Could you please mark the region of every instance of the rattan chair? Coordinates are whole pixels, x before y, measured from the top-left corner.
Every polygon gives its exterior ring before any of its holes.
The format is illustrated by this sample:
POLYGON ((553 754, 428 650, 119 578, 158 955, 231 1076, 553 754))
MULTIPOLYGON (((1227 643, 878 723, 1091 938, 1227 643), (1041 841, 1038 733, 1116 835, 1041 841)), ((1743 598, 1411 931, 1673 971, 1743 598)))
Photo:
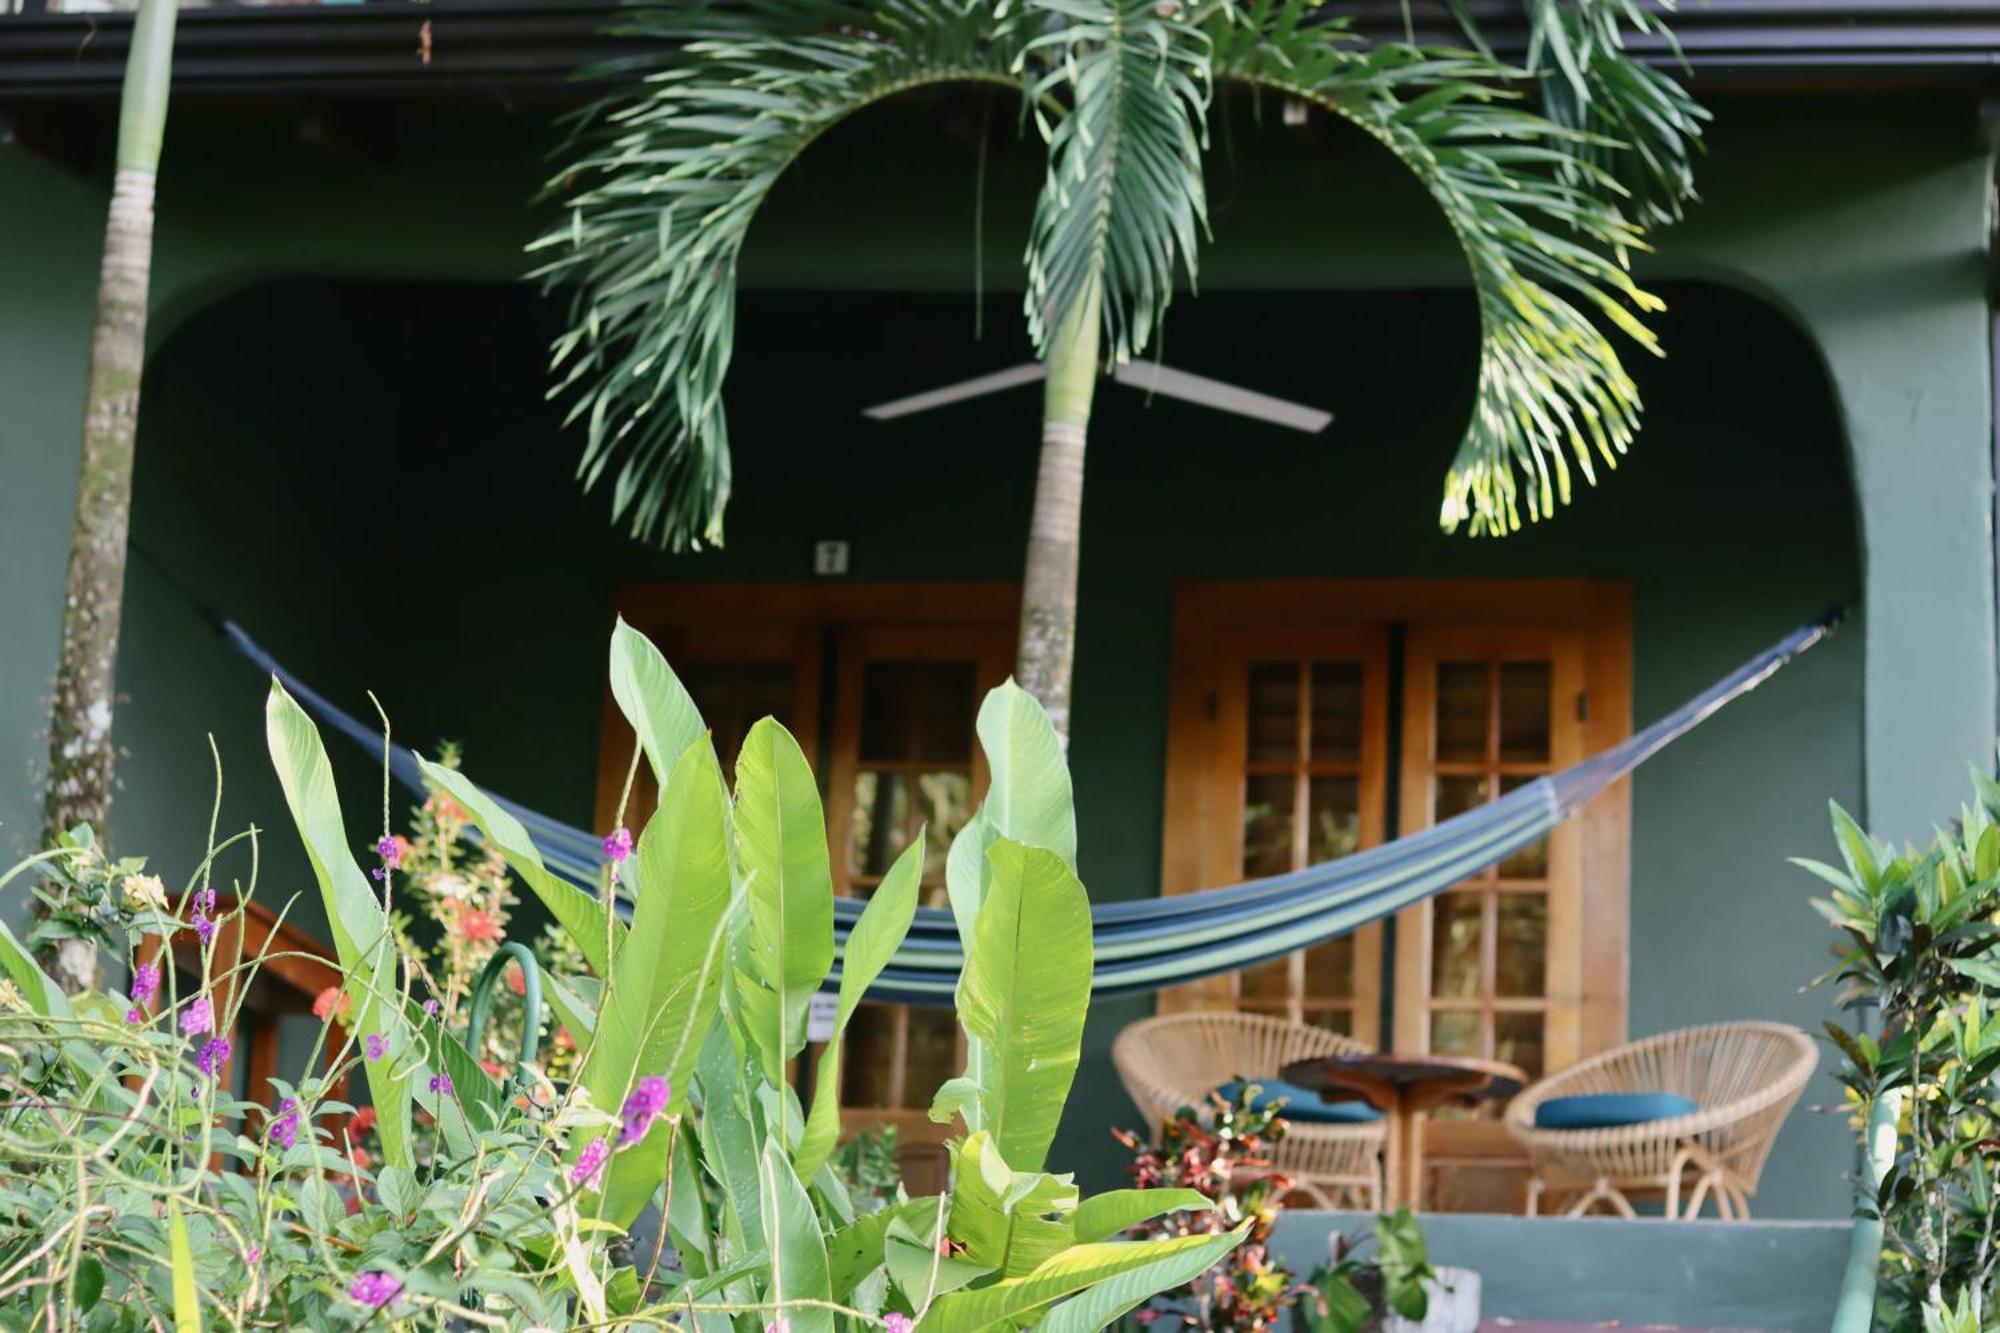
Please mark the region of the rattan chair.
POLYGON ((1527 1195, 1527 1214, 1537 1214, 1544 1191, 1581 1192, 1567 1214, 1580 1217, 1602 1204, 1624 1217, 1636 1216, 1629 1193, 1663 1193, 1667 1217, 1693 1219, 1711 1197, 1722 1219, 1748 1219, 1750 1200, 1780 1128, 1816 1066, 1819 1052, 1807 1034, 1791 1026, 1767 1022, 1736 1022, 1693 1028, 1652 1037, 1591 1057, 1530 1087, 1514 1099, 1506 1111, 1506 1127, 1528 1150, 1533 1172, 1527 1195), (1558 1129, 1536 1127, 1537 1109, 1552 1099, 1594 1094, 1635 1092, 1675 1093, 1696 1103, 1695 1112, 1618 1128, 1558 1129))
MULTIPOLYGON (((1210 1012, 1164 1015, 1134 1023, 1121 1031, 1113 1046, 1113 1062, 1130 1097, 1153 1128, 1184 1106, 1201 1107, 1210 1091, 1239 1076, 1249 1080, 1274 1079, 1287 1063, 1316 1056, 1362 1052, 1367 1049, 1353 1039, 1305 1024, 1257 1014, 1210 1012)), ((1347 1206, 1380 1211, 1382 1194, 1380 1157, 1387 1134, 1381 1121, 1337 1124, 1308 1123, 1293 1119, 1273 1152, 1272 1169, 1292 1179, 1294 1189, 1325 1209, 1347 1206)))

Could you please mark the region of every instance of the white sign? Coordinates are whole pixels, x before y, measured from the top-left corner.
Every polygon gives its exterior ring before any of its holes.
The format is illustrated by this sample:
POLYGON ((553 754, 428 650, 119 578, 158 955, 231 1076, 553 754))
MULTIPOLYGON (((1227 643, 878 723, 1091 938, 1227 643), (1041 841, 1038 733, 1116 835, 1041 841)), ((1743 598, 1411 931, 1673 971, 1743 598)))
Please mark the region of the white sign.
POLYGON ((819 1043, 830 1041, 834 1035, 838 1004, 837 994, 821 991, 812 994, 807 1019, 807 1037, 810 1042, 819 1043))
POLYGON ((818 576, 837 577, 847 575, 849 567, 849 544, 846 540, 828 539, 815 541, 813 549, 813 573, 818 576))

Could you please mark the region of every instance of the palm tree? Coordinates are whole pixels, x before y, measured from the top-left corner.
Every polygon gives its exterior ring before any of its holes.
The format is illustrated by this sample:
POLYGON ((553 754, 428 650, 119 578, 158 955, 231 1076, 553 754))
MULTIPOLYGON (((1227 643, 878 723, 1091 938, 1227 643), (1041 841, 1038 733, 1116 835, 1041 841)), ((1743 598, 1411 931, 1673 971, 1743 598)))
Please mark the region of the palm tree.
POLYGON ((1631 57, 1626 38, 1657 23, 1637 0, 1531 0, 1527 68, 1498 60, 1465 18, 1466 49, 1365 42, 1313 0, 1025 0, 748 0, 723 12, 636 11, 623 30, 655 45, 617 66, 629 81, 580 121, 573 160, 553 183, 567 216, 539 242, 546 282, 573 290, 572 324, 552 349, 557 384, 588 431, 578 475, 591 488, 614 470, 612 510, 636 535, 680 550, 720 542, 731 472, 720 393, 730 363, 738 255, 754 213, 781 174, 820 134, 871 105, 919 86, 974 82, 1016 89, 1048 143, 1048 165, 1027 252, 1027 328, 1047 370, 1042 447, 1024 581, 1018 675, 1066 734, 1085 440, 1098 369, 1144 352, 1183 274, 1191 281, 1205 212, 1201 168, 1205 119, 1216 83, 1243 83, 1326 109, 1383 143, 1429 191, 1462 247, 1479 302, 1482 342, 1475 411, 1445 482, 1444 527, 1504 534, 1568 501, 1573 468, 1594 483, 1597 461, 1613 467, 1638 426, 1638 395, 1601 323, 1657 351, 1638 314, 1658 308, 1626 271, 1648 225, 1673 217, 1692 192, 1688 162, 1705 115, 1674 82, 1631 57))
POLYGON ((136 17, 122 90, 116 164, 103 247, 85 406, 81 456, 51 729, 51 747, 44 802, 45 842, 81 823, 94 825, 100 835, 111 802, 114 762, 111 722, 131 501, 131 481, 150 282, 155 182, 165 123, 177 13, 176 0, 143 0, 136 17))

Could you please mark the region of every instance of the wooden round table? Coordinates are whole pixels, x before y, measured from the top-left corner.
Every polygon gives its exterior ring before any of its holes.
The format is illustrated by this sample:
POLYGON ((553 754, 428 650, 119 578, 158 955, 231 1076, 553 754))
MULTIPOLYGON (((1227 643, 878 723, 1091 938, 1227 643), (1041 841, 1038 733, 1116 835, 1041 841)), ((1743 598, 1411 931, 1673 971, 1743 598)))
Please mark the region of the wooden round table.
POLYGON ((1385 1188, 1387 1210, 1421 1206, 1423 1157, 1420 1116, 1443 1104, 1475 1106, 1484 1099, 1509 1099, 1525 1085, 1529 1076, 1518 1067, 1494 1061, 1444 1055, 1380 1052, 1318 1057, 1289 1064, 1280 1071, 1282 1079, 1320 1094, 1324 1102, 1363 1101, 1387 1117, 1385 1188))

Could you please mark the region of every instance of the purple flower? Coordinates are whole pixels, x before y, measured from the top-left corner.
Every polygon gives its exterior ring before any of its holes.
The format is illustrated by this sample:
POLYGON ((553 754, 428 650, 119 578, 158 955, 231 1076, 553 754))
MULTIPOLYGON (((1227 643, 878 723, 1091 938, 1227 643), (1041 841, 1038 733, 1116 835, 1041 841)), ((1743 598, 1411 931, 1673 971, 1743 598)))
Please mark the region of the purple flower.
POLYGON ((891 1312, 884 1317, 884 1324, 886 1333, 910 1333, 913 1328, 913 1322, 909 1316, 896 1312, 891 1312))
POLYGON ((429 1089, 432 1093, 444 1096, 450 1096, 454 1094, 454 1086, 448 1073, 439 1072, 431 1077, 428 1084, 429 1089))
POLYGON ((215 932, 215 923, 207 916, 198 912, 193 919, 193 926, 202 945, 207 946, 211 941, 215 932))
POLYGON ((437 1018, 441 1011, 441 1004, 436 998, 424 1000, 422 1007, 423 1011, 428 1017, 437 1018))
POLYGON ((217 895, 212 887, 204 887, 194 895, 193 903, 197 913, 213 917, 217 904, 217 895))
POLYGON ((268 1129, 268 1136, 282 1148, 289 1149, 294 1145, 299 1127, 299 1115, 296 1102, 289 1097, 281 1103, 280 1115, 273 1119, 268 1129))
POLYGON ((191 1036, 215 1031, 211 1001, 207 995, 200 995, 193 1000, 180 1016, 179 1025, 183 1034, 191 1036))
POLYGON ((248 1249, 245 1255, 246 1266, 255 1266, 260 1262, 262 1255, 261 1247, 253 1244, 248 1249))
POLYGON ((570 1179, 573 1186, 582 1187, 594 1184, 610 1154, 609 1138, 601 1137, 593 1140, 584 1147, 572 1169, 570 1179))
POLYGON ((197 1064, 203 1074, 210 1078, 215 1078, 229 1059, 232 1051, 232 1042, 227 1036, 217 1036, 204 1045, 197 1058, 197 1064))
POLYGON ((782 1316, 765 1326, 765 1333, 791 1333, 791 1325, 788 1317, 782 1316))
POLYGON ((145 1006, 152 1001, 157 991, 160 981, 160 970, 156 964, 148 962, 138 966, 133 974, 130 996, 135 1005, 145 1006))
POLYGON ((381 1059, 386 1050, 386 1043, 383 1037, 375 1034, 370 1034, 364 1038, 364 1052, 367 1060, 374 1061, 381 1059))
POLYGON ((349 1296, 360 1304, 374 1308, 386 1306, 400 1295, 403 1289, 400 1281, 385 1273, 377 1271, 370 1271, 359 1274, 350 1285, 349 1296))
POLYGON ((378 855, 388 869, 395 869, 400 866, 403 849, 402 840, 390 835, 384 835, 378 842, 376 848, 378 855))
POLYGON ((648 1076, 640 1079, 624 1102, 621 1112, 623 1123, 620 1142, 629 1146, 643 1140, 654 1121, 665 1108, 670 1098, 670 1086, 666 1078, 659 1076, 648 1076))
POLYGON ((614 864, 623 862, 630 856, 634 845, 632 834, 628 828, 619 826, 603 839, 602 848, 604 856, 614 864))
POLYGON ((141 1025, 145 1020, 145 1016, 139 1008, 133 1007, 126 1012, 125 1021, 130 1025, 141 1025))

